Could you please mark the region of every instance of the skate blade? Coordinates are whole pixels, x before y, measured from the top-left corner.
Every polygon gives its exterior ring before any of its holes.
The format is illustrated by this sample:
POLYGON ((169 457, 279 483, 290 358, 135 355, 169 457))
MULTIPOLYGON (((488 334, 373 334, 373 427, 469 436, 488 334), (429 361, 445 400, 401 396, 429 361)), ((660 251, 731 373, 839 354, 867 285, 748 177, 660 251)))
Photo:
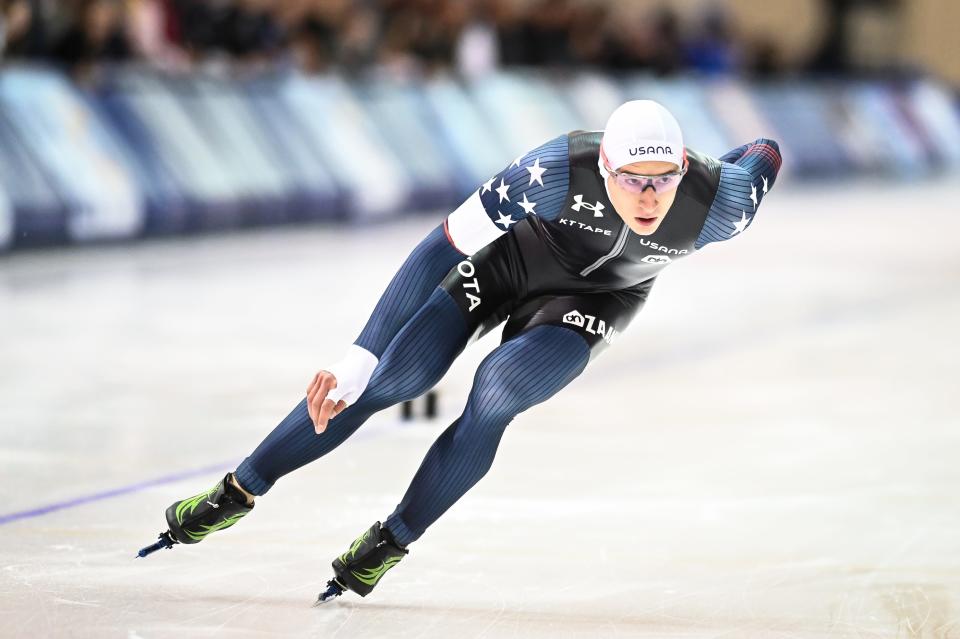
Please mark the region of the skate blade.
POLYGON ((327 589, 323 592, 319 594, 317 599, 313 606, 316 607, 326 604, 332 601, 343 594, 345 588, 340 585, 339 583, 334 580, 330 580, 327 585, 327 589))
POLYGON ((177 543, 170 535, 169 531, 165 531, 158 536, 158 541, 150 545, 139 550, 135 558, 144 558, 153 553, 163 548, 170 549, 177 543))

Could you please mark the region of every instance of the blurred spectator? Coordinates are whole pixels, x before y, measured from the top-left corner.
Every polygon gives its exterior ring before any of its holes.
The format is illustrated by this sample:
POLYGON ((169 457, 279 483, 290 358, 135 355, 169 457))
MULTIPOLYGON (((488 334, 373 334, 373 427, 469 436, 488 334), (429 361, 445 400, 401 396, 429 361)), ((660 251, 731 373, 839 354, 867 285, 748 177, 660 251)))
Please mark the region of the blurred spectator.
POLYGON ((136 53, 141 57, 162 68, 176 69, 186 67, 187 57, 176 43, 180 41, 180 25, 169 0, 129 0, 127 4, 130 42, 136 53))
POLYGON ((227 52, 234 57, 247 61, 259 61, 276 56, 280 51, 284 39, 270 10, 271 0, 237 0, 228 12, 227 28, 225 35, 227 52))
POLYGON ((233 57, 242 62, 257 62, 280 53, 283 42, 283 35, 273 15, 270 0, 208 0, 204 3, 193 0, 173 0, 173 8, 177 13, 182 35, 182 45, 196 61, 206 57, 233 57))
POLYGON ((605 63, 606 68, 620 71, 639 70, 647 70, 662 75, 678 72, 682 67, 682 44, 678 17, 671 9, 661 8, 645 20, 618 20, 613 24, 612 35, 605 63))
MULTIPOLYGON (((164 68, 179 69, 194 64, 225 62, 231 67, 293 64, 307 74, 339 70, 350 74, 371 69, 390 74, 415 74, 454 69, 467 76, 480 76, 499 66, 597 67, 621 72, 644 71, 665 75, 689 71, 711 74, 750 73, 769 76, 782 66, 773 41, 750 43, 734 30, 732 21, 717 0, 705 0, 707 9, 688 14, 684 21, 669 3, 625 3, 612 0, 0 0, 0 49, 7 58, 51 58, 74 68, 138 57, 164 68)), ((844 24, 851 7, 858 2, 893 3, 897 0, 822 0, 827 12, 827 33, 811 65, 818 70, 842 71, 848 67, 844 24)))
POLYGON ((0 52, 5 57, 36 57, 45 54, 45 27, 38 0, 6 0, 0 3, 0 52))
POLYGON ((527 13, 525 31, 528 44, 524 64, 541 66, 546 65, 567 66, 573 61, 568 34, 573 26, 572 21, 574 13, 568 0, 538 0, 527 13))
POLYGON ((613 53, 611 46, 609 26, 610 19, 608 5, 599 4, 582 5, 575 9, 571 15, 571 19, 569 39, 570 53, 573 61, 577 64, 583 66, 605 66, 613 53))
POLYGON ((294 64, 307 74, 321 73, 329 70, 333 61, 335 33, 331 25, 314 15, 306 15, 302 20, 295 22, 289 30, 291 51, 294 64))
POLYGON ((654 72, 661 76, 675 73, 681 70, 683 65, 683 47, 679 17, 674 10, 664 6, 657 13, 653 20, 654 27, 649 34, 649 63, 654 72))
POLYGON ((770 79, 783 74, 785 69, 780 52, 775 42, 769 38, 761 38, 754 42, 747 70, 750 75, 759 79, 770 79))
POLYGON ((525 13, 511 0, 491 0, 489 7, 498 35, 499 53, 498 57, 501 63, 507 66, 527 63, 528 57, 527 52, 529 44, 526 36, 525 25, 525 13))
POLYGON ((476 0, 470 3, 464 3, 464 13, 463 24, 456 46, 455 58, 457 71, 465 77, 480 77, 494 70, 499 65, 499 41, 495 19, 495 8, 493 0, 476 0))
POLYGON ((846 36, 847 18, 855 0, 821 0, 826 23, 820 44, 809 65, 812 71, 825 72, 842 72, 848 69, 848 44, 846 36))
POLYGON ((701 22, 684 46, 684 60, 689 68, 708 74, 722 74, 735 72, 740 65, 741 57, 728 16, 719 6, 712 6, 703 12, 701 22))
POLYGON ((125 18, 120 0, 82 0, 74 5, 74 19, 71 25, 56 42, 52 51, 53 57, 68 67, 81 70, 98 61, 118 62, 130 59, 133 53, 127 38, 125 18))
MULTIPOLYGON (((380 35, 380 24, 377 13, 373 9, 366 7, 343 13, 338 34, 339 39, 336 49, 337 60, 341 66, 349 72, 355 72, 363 68, 369 67, 376 61, 381 44, 380 35)), ((403 40, 404 48, 409 47, 409 40, 403 40)))

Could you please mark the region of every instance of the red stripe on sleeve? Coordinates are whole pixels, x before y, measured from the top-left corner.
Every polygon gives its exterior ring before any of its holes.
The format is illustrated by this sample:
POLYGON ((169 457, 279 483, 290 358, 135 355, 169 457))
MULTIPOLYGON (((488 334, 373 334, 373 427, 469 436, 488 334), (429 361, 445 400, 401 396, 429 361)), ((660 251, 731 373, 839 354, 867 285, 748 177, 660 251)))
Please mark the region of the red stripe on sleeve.
POLYGON ((449 232, 448 225, 448 220, 449 219, 445 218, 443 226, 445 235, 449 243, 459 252, 464 255, 468 255, 464 251, 459 248, 454 241, 449 232))
POLYGON ((741 158, 745 157, 752 154, 756 154, 760 155, 772 163, 775 171, 779 172, 782 162, 782 156, 770 145, 761 143, 753 145, 747 150, 741 158))

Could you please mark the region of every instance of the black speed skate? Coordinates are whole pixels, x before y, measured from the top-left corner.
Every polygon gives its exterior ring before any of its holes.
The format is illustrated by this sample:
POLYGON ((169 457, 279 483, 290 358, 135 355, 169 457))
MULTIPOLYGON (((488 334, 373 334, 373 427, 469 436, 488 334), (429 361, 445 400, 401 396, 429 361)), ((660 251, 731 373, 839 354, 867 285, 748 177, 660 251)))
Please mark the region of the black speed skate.
POLYGON ((200 542, 210 533, 230 527, 253 509, 253 505, 247 505, 246 496, 229 481, 230 473, 210 489, 187 499, 176 502, 167 508, 165 515, 169 529, 159 535, 158 541, 138 552, 138 557, 144 557, 162 548, 171 548, 175 543, 192 544, 200 542))
POLYGON ((349 590, 364 597, 372 591, 384 574, 398 563, 409 551, 397 544, 390 532, 378 521, 353 542, 349 550, 333 560, 332 565, 335 575, 327 584, 327 590, 318 596, 317 604, 327 602, 349 590))

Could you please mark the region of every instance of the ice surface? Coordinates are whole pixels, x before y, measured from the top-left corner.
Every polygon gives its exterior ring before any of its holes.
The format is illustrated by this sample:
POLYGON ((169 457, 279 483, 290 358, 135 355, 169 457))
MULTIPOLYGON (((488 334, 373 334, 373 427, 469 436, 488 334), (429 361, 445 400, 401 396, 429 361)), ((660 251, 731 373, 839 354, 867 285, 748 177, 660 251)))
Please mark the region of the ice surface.
MULTIPOLYGON (((960 425, 957 419, 960 343, 959 185, 946 180, 907 187, 870 184, 777 188, 745 235, 672 265, 660 279, 643 314, 581 377, 554 399, 522 415, 509 427, 491 473, 412 547, 410 556, 366 600, 349 595, 319 609, 310 606, 330 574, 329 563, 361 531, 393 510, 430 443, 463 407, 473 371, 497 336, 471 346, 441 383, 441 420, 401 424, 396 410, 379 415, 332 455, 283 479, 240 525, 197 545, 133 559, 163 528, 163 508, 217 480, 219 469, 0 525, 0 637, 144 637, 960 637, 960 425)), ((313 370, 341 356, 407 251, 438 220, 427 216, 377 229, 296 228, 119 246, 15 254, 0 260, 0 516, 213 466, 227 468, 247 454, 299 399, 313 370)))

